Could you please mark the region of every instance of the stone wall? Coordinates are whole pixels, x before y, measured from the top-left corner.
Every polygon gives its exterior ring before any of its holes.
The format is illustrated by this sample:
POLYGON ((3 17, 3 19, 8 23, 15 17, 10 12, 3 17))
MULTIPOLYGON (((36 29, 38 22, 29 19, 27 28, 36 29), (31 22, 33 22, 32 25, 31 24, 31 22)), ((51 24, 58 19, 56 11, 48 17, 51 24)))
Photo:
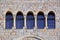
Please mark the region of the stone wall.
MULTIPOLYGON (((0 40, 22 40, 28 37, 36 37, 41 39, 42 40, 60 40, 60 24, 59 26, 60 22, 60 0, 0 0, 0 40), (26 18, 26 16, 28 11, 32 11, 34 14, 36 18, 37 13, 40 11, 44 12, 45 17, 47 20, 47 16, 49 12, 49 11, 53 11, 55 13, 56 27, 55 29, 48 29, 47 26, 47 21, 46 23, 46 27, 43 29, 37 29, 36 26, 37 28, 36 24, 34 29, 28 30, 30 29, 26 29, 26 23, 25 21, 25 25, 24 23, 25 27, 22 29, 16 29, 15 20, 16 22, 15 17, 16 19, 16 15, 18 11, 19 11, 23 12, 25 20, 26 18), (13 15, 14 19, 14 27, 11 29, 5 29, 5 15, 7 11, 11 11, 13 15)), ((27 38, 26 40, 28 40, 27 38)))

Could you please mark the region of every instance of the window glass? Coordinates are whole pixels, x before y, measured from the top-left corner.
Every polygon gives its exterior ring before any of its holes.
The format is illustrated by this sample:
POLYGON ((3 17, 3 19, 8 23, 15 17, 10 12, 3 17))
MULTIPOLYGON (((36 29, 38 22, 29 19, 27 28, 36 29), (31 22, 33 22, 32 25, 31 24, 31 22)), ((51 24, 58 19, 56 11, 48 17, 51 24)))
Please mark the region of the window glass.
POLYGON ((45 26, 45 18, 43 12, 39 12, 37 16, 37 28, 39 29, 43 29, 45 26))
POLYGON ((16 28, 18 29, 22 29, 24 25, 24 18, 22 12, 18 12, 16 18, 16 28))
POLYGON ((32 12, 28 12, 27 17, 27 21, 26 19, 27 25, 28 30, 29 29, 33 29, 34 27, 35 21, 34 16, 32 12))
POLYGON ((50 29, 55 28, 55 16, 53 12, 49 12, 48 17, 48 28, 50 29))
POLYGON ((13 17, 11 12, 7 12, 6 15, 6 29, 12 29, 13 23, 13 17))

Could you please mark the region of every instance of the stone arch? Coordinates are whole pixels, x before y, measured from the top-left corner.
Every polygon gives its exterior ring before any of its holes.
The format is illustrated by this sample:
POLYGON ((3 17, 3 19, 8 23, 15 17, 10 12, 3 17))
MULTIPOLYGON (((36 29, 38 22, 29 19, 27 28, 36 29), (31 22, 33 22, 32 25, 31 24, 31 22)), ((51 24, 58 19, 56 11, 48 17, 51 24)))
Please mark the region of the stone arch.
POLYGON ((35 20, 34 15, 32 11, 30 11, 27 13, 26 20, 27 29, 33 29, 35 25, 35 20), (32 23, 32 24, 31 25, 31 23, 32 23))
POLYGON ((37 15, 37 28, 40 29, 44 29, 45 27, 45 19, 44 12, 40 11, 39 11, 37 15))
POLYGON ((35 39, 40 40, 44 40, 44 38, 39 36, 29 35, 27 36, 25 36, 20 39, 22 40, 26 40, 25 38, 29 38, 28 40, 30 40, 30 38, 34 38, 35 39))
POLYGON ((16 15, 16 21, 15 25, 16 23, 16 28, 19 29, 23 29, 24 25, 24 17, 22 12, 20 11, 18 11, 16 15))
POLYGON ((50 29, 55 29, 55 13, 52 11, 51 10, 48 14, 47 21, 49 30, 50 29))
POLYGON ((11 11, 7 11, 5 17, 5 28, 8 29, 12 29, 12 28, 14 25, 14 20, 13 15, 11 11))

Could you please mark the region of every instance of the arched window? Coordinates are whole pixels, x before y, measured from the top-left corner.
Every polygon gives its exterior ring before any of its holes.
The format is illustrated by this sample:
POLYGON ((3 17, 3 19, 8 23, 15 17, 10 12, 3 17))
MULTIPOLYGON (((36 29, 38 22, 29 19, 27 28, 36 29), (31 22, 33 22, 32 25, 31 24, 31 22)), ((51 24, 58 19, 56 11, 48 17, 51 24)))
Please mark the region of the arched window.
POLYGON ((6 29, 12 29, 13 25, 13 16, 11 12, 9 10, 6 14, 6 29))
POLYGON ((37 28, 39 29, 43 29, 45 26, 45 20, 44 13, 43 12, 39 12, 37 16, 37 28))
POLYGON ((33 12, 29 11, 27 15, 26 23, 27 25, 27 29, 33 29, 35 24, 35 20, 34 17, 33 12))
POLYGON ((53 11, 50 11, 48 15, 47 23, 48 25, 49 30, 50 29, 54 29, 55 27, 55 15, 53 11))
POLYGON ((22 29, 24 25, 24 17, 22 12, 18 12, 16 16, 16 29, 22 29))

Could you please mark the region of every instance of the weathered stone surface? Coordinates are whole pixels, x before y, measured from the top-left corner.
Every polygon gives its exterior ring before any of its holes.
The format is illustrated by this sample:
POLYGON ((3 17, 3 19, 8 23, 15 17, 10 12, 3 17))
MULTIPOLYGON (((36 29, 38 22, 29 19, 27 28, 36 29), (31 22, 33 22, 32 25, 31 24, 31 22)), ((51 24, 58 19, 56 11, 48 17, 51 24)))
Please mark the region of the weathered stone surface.
MULTIPOLYGON (((0 0, 0 40, 22 40, 22 39, 27 37, 27 38, 26 40, 31 40, 29 39, 28 38, 29 37, 36 37, 41 39, 42 40, 60 40, 60 0, 0 0), (15 29, 16 25, 14 25, 15 26, 11 29, 5 29, 5 16, 7 11, 11 11, 13 15, 13 17, 16 18, 16 15, 18 11, 21 11, 22 12, 24 16, 26 16, 28 11, 32 11, 34 14, 35 17, 39 11, 45 12, 43 13, 45 14, 43 15, 48 16, 49 11, 54 11, 55 15, 55 16, 56 22, 55 20, 56 24, 55 23, 56 27, 55 29, 47 29, 48 26, 46 24, 46 28, 42 29, 35 29, 37 28, 30 30, 25 28, 23 29, 15 29)), ((17 21, 15 19, 13 20, 17 21)), ((31 39, 34 40, 36 39, 31 39)), ((13 23, 15 24, 15 22, 13 23)), ((25 25, 26 25, 26 24, 25 23, 25 25)))

